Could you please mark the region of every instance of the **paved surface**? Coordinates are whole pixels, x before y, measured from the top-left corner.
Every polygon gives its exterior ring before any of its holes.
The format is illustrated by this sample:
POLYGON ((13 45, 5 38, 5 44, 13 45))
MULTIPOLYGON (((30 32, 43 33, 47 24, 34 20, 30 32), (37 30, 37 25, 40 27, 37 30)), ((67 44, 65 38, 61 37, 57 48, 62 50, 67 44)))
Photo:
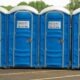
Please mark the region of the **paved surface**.
POLYGON ((80 80, 80 70, 57 70, 49 69, 51 70, 47 69, 0 69, 0 80, 80 80))

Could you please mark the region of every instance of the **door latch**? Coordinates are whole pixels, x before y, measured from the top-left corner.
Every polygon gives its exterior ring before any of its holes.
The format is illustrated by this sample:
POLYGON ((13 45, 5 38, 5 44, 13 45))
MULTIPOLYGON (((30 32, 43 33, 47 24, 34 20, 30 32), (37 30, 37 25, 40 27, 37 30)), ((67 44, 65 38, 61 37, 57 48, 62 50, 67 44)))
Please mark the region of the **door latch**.
POLYGON ((27 39, 28 42, 32 42, 32 39, 30 38, 27 39))
POLYGON ((62 43, 64 42, 62 38, 60 38, 59 41, 59 43, 63 44, 62 43))

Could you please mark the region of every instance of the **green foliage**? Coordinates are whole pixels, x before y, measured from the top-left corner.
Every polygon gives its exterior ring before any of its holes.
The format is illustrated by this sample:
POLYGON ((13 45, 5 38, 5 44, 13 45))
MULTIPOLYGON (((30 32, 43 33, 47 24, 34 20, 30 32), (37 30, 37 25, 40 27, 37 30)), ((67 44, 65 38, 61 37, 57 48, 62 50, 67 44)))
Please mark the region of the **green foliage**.
POLYGON ((38 11, 40 12, 41 10, 49 6, 50 5, 45 4, 44 2, 38 1, 36 3, 37 7, 36 5, 38 11))
POLYGON ((36 6, 36 2, 33 1, 28 4, 28 5, 35 8, 36 6))
MULTIPOLYGON (((32 1, 27 4, 26 2, 21 2, 16 6, 22 6, 23 5, 27 6, 28 5, 35 8, 36 9, 40 12, 41 10, 49 6, 50 5, 48 5, 42 1, 32 1)), ((8 10, 10 10, 14 7, 11 6, 1 6, 8 10)))
POLYGON ((49 5, 46 4, 42 1, 37 1, 35 2, 33 1, 28 4, 28 5, 33 7, 37 9, 39 12, 43 9, 49 6, 49 5))
POLYGON ((27 5, 27 3, 25 2, 20 2, 18 5, 18 6, 27 5))
POLYGON ((80 7, 80 0, 71 0, 71 2, 65 7, 71 11, 72 14, 73 10, 74 10, 80 7))
POLYGON ((10 6, 1 6, 4 8, 8 10, 8 11, 12 9, 13 7, 9 5, 10 6))

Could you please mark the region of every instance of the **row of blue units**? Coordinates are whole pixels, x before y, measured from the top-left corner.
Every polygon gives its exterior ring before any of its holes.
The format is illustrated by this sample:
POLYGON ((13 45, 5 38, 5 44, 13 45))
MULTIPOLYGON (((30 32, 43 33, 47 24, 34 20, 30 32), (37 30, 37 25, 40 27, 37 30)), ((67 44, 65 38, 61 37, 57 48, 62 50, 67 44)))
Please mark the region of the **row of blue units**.
POLYGON ((80 32, 79 24, 80 16, 80 9, 78 9, 73 12, 72 19, 72 23, 71 22, 71 18, 70 13, 67 9, 58 7, 55 7, 53 6, 43 9, 39 14, 37 10, 29 6, 18 6, 8 11, 1 7, 0 8, 0 67, 25 67, 45 68, 68 68, 72 66, 72 68, 80 68, 80 47, 80 32), (72 24, 72 31, 70 31, 70 25, 72 24), (72 33, 72 38, 70 43, 70 37, 71 39, 70 33, 72 33), (71 44, 72 41, 72 48, 70 48, 71 44), (72 50, 72 53, 70 53, 70 50, 72 50), (72 64, 70 66, 70 63, 71 62, 72 64), (70 60, 71 57, 72 59, 71 61, 70 60))
POLYGON ((69 39, 70 35, 70 15, 69 11, 63 8, 51 7, 45 9, 41 11, 40 15, 34 8, 27 6, 19 6, 14 8, 9 12, 8 19, 8 42, 9 46, 8 55, 8 66, 11 67, 36 67, 44 68, 42 67, 48 68, 46 67, 59 68, 65 68, 69 67, 69 61, 70 55, 69 51, 70 47, 70 43, 69 39))
POLYGON ((1 58, 0 56, 1 62, 1 67, 33 67, 38 68, 36 67, 45 68, 67 68, 69 67, 70 59, 70 12, 64 8, 53 7, 53 6, 43 9, 39 14, 37 10, 29 6, 18 6, 7 12, 6 10, 2 9, 0 9, 1 11, 1 21, 4 21, 2 22, 1 23, 1 32, 0 36, 1 42, 0 41, 1 53, 1 58), (7 13, 3 13, 2 11, 6 12, 7 13), (2 25, 3 23, 3 27, 2 25))

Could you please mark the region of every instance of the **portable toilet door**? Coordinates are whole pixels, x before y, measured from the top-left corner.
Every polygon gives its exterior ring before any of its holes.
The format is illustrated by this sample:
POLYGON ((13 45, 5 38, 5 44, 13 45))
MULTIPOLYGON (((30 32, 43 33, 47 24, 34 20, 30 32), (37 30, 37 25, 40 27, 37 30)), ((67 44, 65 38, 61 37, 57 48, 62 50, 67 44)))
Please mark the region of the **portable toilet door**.
POLYGON ((37 38, 38 34, 35 34, 39 31, 37 30, 38 28, 38 11, 31 7, 27 6, 19 6, 14 8, 10 11, 9 18, 9 24, 10 22, 9 27, 9 66, 16 67, 37 67, 37 60, 38 62, 37 58, 37 54, 38 54, 37 50, 38 46, 37 48, 38 43, 37 38))
POLYGON ((6 68, 7 66, 7 43, 6 45, 7 39, 7 17, 8 11, 5 9, 1 7, 0 8, 0 67, 4 68, 2 67, 6 68))
POLYGON ((80 8, 77 9, 73 11, 72 20, 72 68, 75 69, 79 69, 80 67, 80 8))
POLYGON ((60 8, 51 6, 51 7, 46 8, 41 11, 40 16, 40 23, 41 21, 40 25, 41 23, 40 30, 40 65, 41 67, 45 67, 60 68, 65 68, 69 67, 69 45, 70 47, 69 40, 70 35, 69 37, 70 31, 69 32, 70 26, 70 12, 67 10, 63 8, 60 8))

